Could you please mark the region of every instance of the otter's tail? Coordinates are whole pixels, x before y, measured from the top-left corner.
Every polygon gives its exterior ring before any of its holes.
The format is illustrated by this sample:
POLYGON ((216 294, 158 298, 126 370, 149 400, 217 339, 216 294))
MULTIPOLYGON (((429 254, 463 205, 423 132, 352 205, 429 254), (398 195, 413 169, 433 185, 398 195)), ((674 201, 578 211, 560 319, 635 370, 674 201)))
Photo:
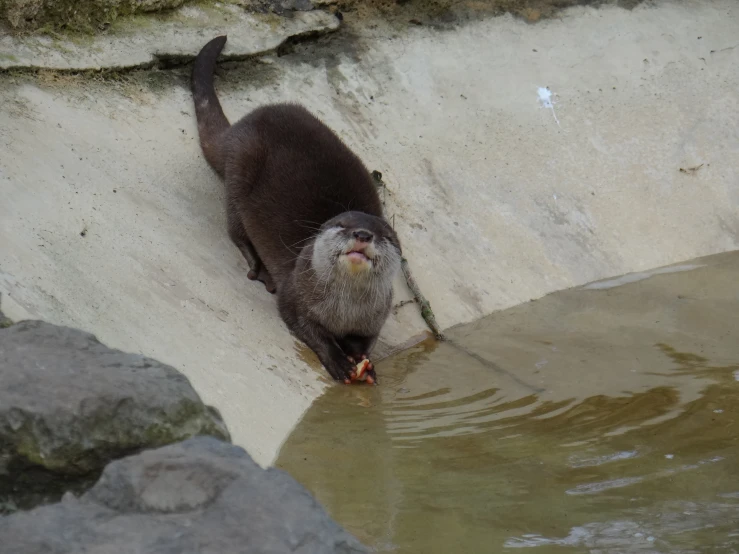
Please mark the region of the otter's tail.
POLYGON ((225 133, 231 125, 223 112, 214 87, 213 78, 217 59, 227 40, 227 36, 221 36, 212 40, 204 46, 195 60, 192 76, 192 89, 201 146, 206 159, 211 166, 223 177, 225 161, 221 145, 225 133))

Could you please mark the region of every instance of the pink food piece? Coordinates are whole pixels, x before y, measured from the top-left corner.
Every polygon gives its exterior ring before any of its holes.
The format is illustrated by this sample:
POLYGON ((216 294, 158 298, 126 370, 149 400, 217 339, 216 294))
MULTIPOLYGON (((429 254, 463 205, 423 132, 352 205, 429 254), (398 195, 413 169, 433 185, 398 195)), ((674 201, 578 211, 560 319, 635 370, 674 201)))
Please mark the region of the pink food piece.
POLYGON ((370 361, 368 359, 364 359, 356 365, 355 376, 354 374, 353 380, 358 381, 365 381, 369 375, 368 370, 370 365, 370 361))

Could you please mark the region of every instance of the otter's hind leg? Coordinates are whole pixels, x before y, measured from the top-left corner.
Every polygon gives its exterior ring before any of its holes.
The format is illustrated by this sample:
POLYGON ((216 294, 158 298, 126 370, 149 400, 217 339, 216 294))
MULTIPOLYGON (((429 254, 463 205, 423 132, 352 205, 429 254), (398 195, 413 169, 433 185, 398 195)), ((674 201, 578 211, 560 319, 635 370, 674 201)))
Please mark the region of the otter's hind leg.
POLYGON ((244 211, 243 206, 244 199, 249 197, 255 181, 258 177, 264 162, 264 150, 261 146, 258 134, 248 126, 238 123, 230 128, 227 147, 225 171, 226 176, 225 180, 227 200, 227 219, 229 235, 247 261, 250 267, 247 277, 251 280, 257 280, 263 283, 268 292, 274 294, 276 290, 273 279, 262 261, 248 236, 243 218, 244 211))
POLYGON ((270 275, 250 241, 238 214, 229 209, 227 214, 228 226, 228 234, 232 241, 240 251, 246 260, 250 268, 247 274, 247 278, 251 280, 257 280, 263 283, 268 292, 272 294, 276 293, 276 288, 270 275))

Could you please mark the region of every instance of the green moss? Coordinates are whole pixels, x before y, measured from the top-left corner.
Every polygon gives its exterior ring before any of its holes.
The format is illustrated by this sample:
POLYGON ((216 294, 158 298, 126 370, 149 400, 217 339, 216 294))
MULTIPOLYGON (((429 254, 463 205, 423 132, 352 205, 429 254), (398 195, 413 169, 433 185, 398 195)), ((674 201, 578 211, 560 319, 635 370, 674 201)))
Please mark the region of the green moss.
POLYGON ((68 437, 52 436, 53 431, 47 428, 43 420, 28 417, 14 434, 14 452, 11 457, 22 459, 23 463, 66 475, 83 475, 99 469, 112 460, 144 448, 154 448, 181 441, 196 435, 209 435, 225 441, 230 441, 230 435, 217 412, 199 402, 184 398, 172 413, 146 416, 154 422, 143 428, 139 421, 140 414, 134 413, 141 409, 129 400, 103 411, 76 432, 71 431, 68 437), (53 447, 39 443, 42 438, 50 443, 65 441, 61 446, 53 447))
POLYGON ((220 417, 216 418, 210 409, 202 404, 188 400, 183 400, 176 412, 164 422, 155 424, 146 429, 143 434, 143 443, 152 446, 162 446, 181 441, 196 435, 209 435, 225 441, 230 442, 230 437, 224 425, 220 421, 220 417))
MULTIPOLYGON (((198 2, 189 2, 188 5, 193 7, 203 13, 204 17, 203 21, 207 21, 207 26, 216 25, 226 25, 234 16, 234 12, 230 10, 221 2, 214 2, 206 0, 198 2)), ((153 14, 152 16, 160 20, 180 22, 189 26, 197 25, 197 19, 187 16, 177 10, 172 11, 153 14)))
POLYGON ((58 501, 66 491, 82 493, 96 482, 105 466, 112 461, 138 452, 144 449, 155 448, 182 441, 197 435, 206 435, 230 442, 230 436, 217 410, 185 397, 172 412, 146 415, 155 422, 143 429, 138 421, 140 407, 130 400, 125 400, 102 411, 82 428, 64 437, 51 435, 55 432, 46 426, 43 420, 26 415, 22 424, 12 436, 14 444, 10 445, 11 450, 1 452, 7 460, 9 478, 0 479, 0 515, 10 513, 18 509, 29 509, 41 504, 58 501), (53 449, 44 446, 41 441, 65 441, 63 445, 53 449))
MULTIPOLYGON (((93 34, 106 29, 117 20, 122 17, 129 16, 142 11, 140 4, 134 0, 122 0, 119 4, 113 5, 105 0, 45 0, 36 14, 24 14, 32 17, 13 22, 17 31, 32 31, 50 34, 62 32, 66 33, 93 34)), ((0 7, 0 16, 10 20, 10 7, 5 1, 5 6, 0 7)))

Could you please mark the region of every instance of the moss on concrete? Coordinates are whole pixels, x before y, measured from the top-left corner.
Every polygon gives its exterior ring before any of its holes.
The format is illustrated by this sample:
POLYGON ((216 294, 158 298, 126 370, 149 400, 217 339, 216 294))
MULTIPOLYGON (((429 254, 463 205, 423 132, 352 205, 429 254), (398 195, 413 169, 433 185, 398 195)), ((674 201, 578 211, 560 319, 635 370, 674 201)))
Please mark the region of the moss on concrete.
MULTIPOLYGON (((0 0, 0 21, 7 21, 14 30, 20 32, 28 31, 49 33, 64 31, 88 34, 104 31, 121 18, 144 13, 165 13, 186 3, 194 4, 203 9, 226 13, 229 5, 273 15, 278 22, 279 18, 270 7, 275 2, 239 0, 201 0, 193 3, 188 0, 0 0)), ((435 25, 453 23, 482 16, 511 13, 533 23, 539 20, 555 16, 561 9, 577 5, 616 5, 631 9, 644 0, 347 0, 328 6, 326 10, 353 13, 361 17, 379 16, 385 19, 416 25, 429 24, 435 25)))
POLYGON ((186 0, 5 0, 0 6, 0 19, 7 21, 13 29, 21 31, 64 30, 86 33, 94 33, 105 29, 120 17, 137 13, 164 10, 174 8, 183 4, 186 0))
MULTIPOLYGON (((160 17, 186 19, 173 9, 186 4, 195 6, 206 12, 211 25, 214 18, 222 17, 224 24, 233 13, 233 8, 261 12, 266 17, 272 17, 277 24, 281 21, 279 16, 267 10, 261 9, 241 0, 46 0, 5 0, 0 3, 0 21, 7 21, 15 32, 38 32, 49 34, 64 32, 91 34, 107 31, 112 25, 121 20, 133 25, 151 24, 152 20, 160 17), (135 20, 130 16, 143 16, 135 20)), ((187 17, 187 23, 192 26, 193 20, 187 17)))
POLYGON ((347 0, 338 4, 338 9, 343 12, 356 14, 361 17, 378 17, 406 25, 427 25, 442 26, 486 16, 495 16, 510 13, 531 23, 554 16, 564 8, 580 5, 616 5, 630 9, 641 3, 644 0, 347 0))

